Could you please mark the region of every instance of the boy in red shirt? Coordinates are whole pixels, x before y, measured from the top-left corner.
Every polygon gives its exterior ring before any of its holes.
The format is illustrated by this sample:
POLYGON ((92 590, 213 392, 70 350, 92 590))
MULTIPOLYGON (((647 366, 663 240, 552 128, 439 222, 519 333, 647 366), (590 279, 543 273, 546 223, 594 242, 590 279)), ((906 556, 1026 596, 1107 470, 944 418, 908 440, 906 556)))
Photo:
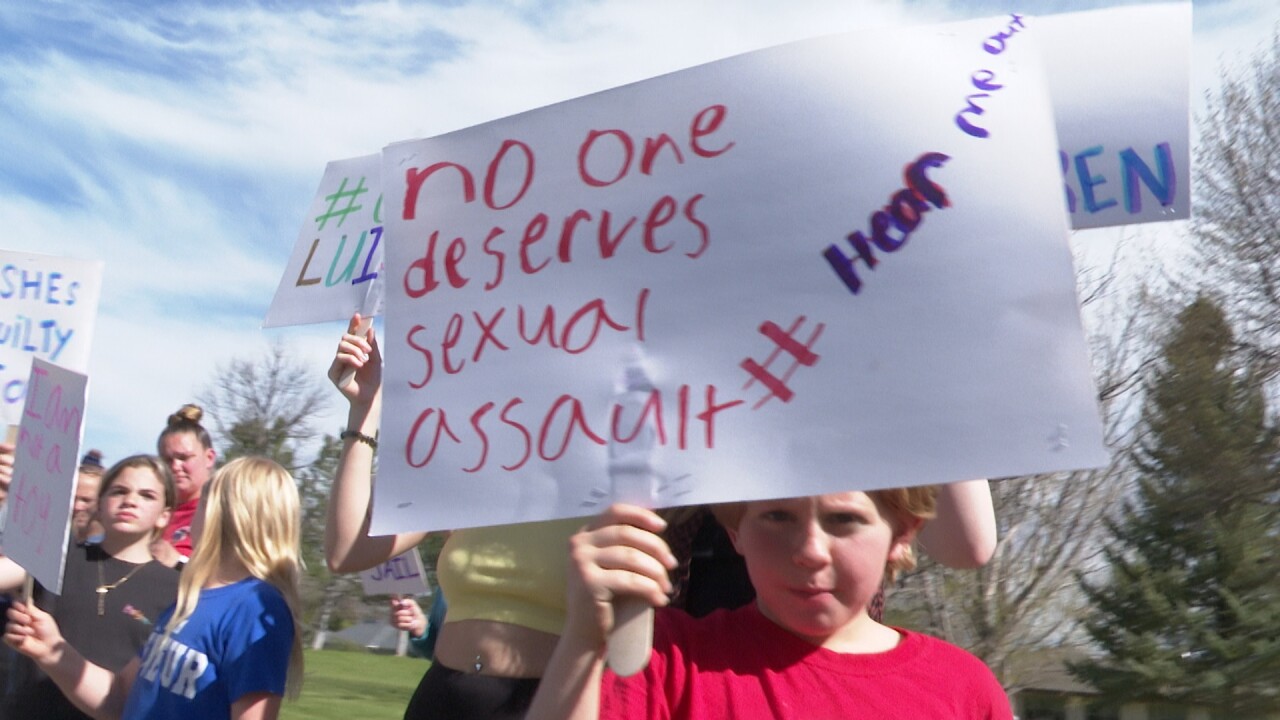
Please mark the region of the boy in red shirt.
POLYGON ((1012 718, 1008 699, 987 666, 966 651, 928 636, 882 625, 868 617, 867 605, 888 577, 915 564, 910 545, 923 522, 933 514, 934 489, 921 487, 739 503, 717 507, 716 513, 745 562, 758 599, 752 605, 695 619, 672 609, 657 612, 651 661, 641 673, 625 679, 605 669, 605 641, 613 625, 613 599, 623 596, 641 597, 654 606, 666 605, 674 558, 659 535, 665 524, 654 512, 617 504, 572 539, 567 622, 528 718, 535 720, 586 718, 717 720, 725 718, 825 718, 870 717, 881 719, 1012 718))

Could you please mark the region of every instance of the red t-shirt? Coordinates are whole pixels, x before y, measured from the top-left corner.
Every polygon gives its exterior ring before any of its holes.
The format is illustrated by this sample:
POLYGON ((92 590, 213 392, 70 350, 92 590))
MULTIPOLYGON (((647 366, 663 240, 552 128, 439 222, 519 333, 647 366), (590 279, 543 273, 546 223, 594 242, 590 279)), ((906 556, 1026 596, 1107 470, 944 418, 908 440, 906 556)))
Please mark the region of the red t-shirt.
POLYGON ((1008 698, 990 670, 978 659, 962 649, 927 635, 896 629, 903 636, 897 647, 884 653, 851 655, 819 648, 791 634, 764 617, 753 603, 737 610, 719 611, 698 620, 676 609, 657 612, 652 658, 645 671, 627 679, 605 671, 600 718, 624 720, 670 720, 777 719, 816 720, 862 717, 880 720, 1013 719, 1008 698))
POLYGON ((163 538, 167 541, 184 557, 190 557, 193 547, 190 535, 190 526, 200 499, 197 498, 179 505, 173 510, 169 523, 163 531, 163 538))

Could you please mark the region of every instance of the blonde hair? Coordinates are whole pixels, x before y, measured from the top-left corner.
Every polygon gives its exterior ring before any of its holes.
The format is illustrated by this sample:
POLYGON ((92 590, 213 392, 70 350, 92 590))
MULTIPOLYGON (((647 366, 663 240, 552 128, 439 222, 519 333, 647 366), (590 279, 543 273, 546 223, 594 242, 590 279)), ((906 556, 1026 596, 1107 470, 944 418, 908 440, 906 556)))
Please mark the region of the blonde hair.
MULTIPOLYGON (((865 491, 867 495, 875 502, 882 515, 888 519, 895 535, 899 534, 910 524, 917 520, 927 521, 936 515, 936 485, 922 486, 865 491)), ((710 510, 723 527, 736 530, 746 511, 747 502, 714 504, 710 510)), ((917 566, 913 547, 909 545, 900 558, 892 561, 887 559, 883 583, 887 586, 896 580, 898 573, 910 570, 917 566)))
MULTIPOLYGON (((926 521, 936 516, 936 486, 926 485, 913 487, 871 491, 867 493, 882 509, 882 514, 887 516, 896 534, 903 532, 905 526, 917 520, 926 521)), ((916 560, 913 542, 906 547, 900 559, 887 562, 883 584, 887 586, 895 581, 899 573, 908 571, 916 567, 916 560)))
POLYGON ((286 684, 286 697, 297 698, 303 678, 302 631, 300 623, 299 585, 303 566, 300 554, 300 501, 294 479, 282 466, 266 458, 242 457, 229 462, 215 474, 202 495, 203 525, 190 559, 180 576, 175 610, 165 629, 166 639, 192 615, 196 608, 201 590, 214 576, 224 559, 232 558, 240 563, 250 575, 270 584, 281 593, 291 613, 294 631, 286 684))

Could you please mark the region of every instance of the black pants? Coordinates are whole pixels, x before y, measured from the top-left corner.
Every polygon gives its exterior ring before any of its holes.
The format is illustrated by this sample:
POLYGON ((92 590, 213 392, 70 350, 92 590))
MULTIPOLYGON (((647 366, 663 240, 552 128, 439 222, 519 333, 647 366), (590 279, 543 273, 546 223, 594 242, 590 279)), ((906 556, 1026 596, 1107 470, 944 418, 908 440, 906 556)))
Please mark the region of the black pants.
POLYGON ((448 668, 437 662, 433 663, 420 682, 405 711, 404 720, 523 720, 538 687, 539 678, 502 678, 462 672, 448 668))

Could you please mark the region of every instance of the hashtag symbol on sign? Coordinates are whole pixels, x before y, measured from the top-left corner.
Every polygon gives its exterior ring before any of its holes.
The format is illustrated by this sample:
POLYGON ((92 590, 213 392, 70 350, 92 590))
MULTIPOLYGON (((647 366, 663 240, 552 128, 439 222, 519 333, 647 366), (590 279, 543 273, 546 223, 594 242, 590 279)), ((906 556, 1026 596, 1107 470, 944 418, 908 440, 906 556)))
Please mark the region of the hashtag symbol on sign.
POLYGON ((348 178, 344 178, 336 192, 325 197, 329 204, 326 212, 315 219, 318 224, 318 230, 323 230, 328 220, 333 217, 338 217, 337 225, 341 226, 347 215, 362 209, 362 205, 357 205, 356 202, 360 195, 368 191, 364 184, 365 177, 361 176, 355 188, 346 191, 348 178), (344 197, 348 201, 343 209, 336 209, 339 203, 344 197))
POLYGON ((797 341, 795 334, 805 322, 805 316, 799 316, 786 331, 770 320, 760 324, 759 331, 776 345, 762 364, 750 358, 744 360, 739 364, 750 376, 742 388, 746 390, 759 380, 769 392, 751 408, 758 409, 774 397, 788 403, 795 395, 786 384, 800 366, 815 366, 820 356, 811 350, 825 328, 825 323, 817 323, 804 342, 797 341), (784 351, 792 358, 790 364, 780 378, 769 369, 784 351))

